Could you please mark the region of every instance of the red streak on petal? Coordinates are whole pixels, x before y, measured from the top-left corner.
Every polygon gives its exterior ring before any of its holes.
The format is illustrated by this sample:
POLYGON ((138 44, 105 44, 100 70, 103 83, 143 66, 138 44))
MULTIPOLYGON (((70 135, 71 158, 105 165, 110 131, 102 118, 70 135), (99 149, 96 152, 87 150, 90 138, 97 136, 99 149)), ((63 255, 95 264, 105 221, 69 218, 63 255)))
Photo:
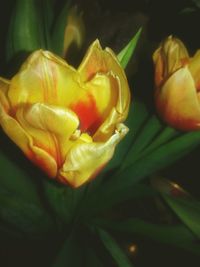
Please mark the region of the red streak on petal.
POLYGON ((189 60, 186 56, 185 58, 183 58, 180 60, 182 65, 182 66, 186 66, 189 62, 189 60))
POLYGON ((88 95, 88 97, 87 101, 80 101, 72 106, 71 109, 76 113, 79 118, 80 122, 80 130, 84 132, 85 131, 87 131, 91 133, 92 134, 95 132, 100 125, 102 121, 99 113, 94 99, 92 95, 88 95))

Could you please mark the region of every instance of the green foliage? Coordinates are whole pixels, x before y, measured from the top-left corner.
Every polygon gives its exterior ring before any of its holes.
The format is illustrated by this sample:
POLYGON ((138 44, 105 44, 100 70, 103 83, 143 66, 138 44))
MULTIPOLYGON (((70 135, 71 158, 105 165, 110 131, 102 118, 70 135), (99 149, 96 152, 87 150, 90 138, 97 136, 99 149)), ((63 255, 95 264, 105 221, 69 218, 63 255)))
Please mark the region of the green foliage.
POLYGON ((97 233, 98 231, 99 236, 105 247, 111 255, 115 261, 118 267, 133 267, 132 263, 130 261, 126 255, 123 251, 119 246, 117 243, 111 236, 108 232, 100 228, 97 228, 97 233))
POLYGON ((105 228, 109 230, 115 231, 130 235, 143 237, 158 242, 165 244, 176 246, 192 252, 197 255, 200 255, 200 245, 196 242, 196 238, 194 234, 183 225, 179 224, 175 225, 153 224, 137 218, 130 218, 132 219, 125 220, 121 222, 112 221, 100 219, 96 219, 94 222, 95 225, 105 228))
POLYGON ((169 181, 165 179, 160 177, 157 177, 152 179, 152 183, 155 188, 160 192, 163 198, 170 207, 175 213, 182 221, 197 237, 198 238, 200 238, 200 202, 196 200, 192 197, 189 194, 176 184, 169 181))
POLYGON ((46 233, 52 229, 53 225, 52 219, 45 209, 41 202, 36 184, 31 178, 29 173, 16 163, 12 162, 11 159, 4 154, 2 150, 0 152, 1 171, 0 178, 0 216, 3 221, 12 227, 16 230, 23 234, 39 236, 42 233, 46 233))
POLYGON ((122 67, 125 69, 128 64, 128 63, 130 60, 134 52, 139 39, 141 34, 142 28, 140 28, 136 34, 120 53, 118 54, 118 58, 120 62, 122 67))
POLYGON ((67 0, 65 5, 62 9, 59 15, 56 20, 55 24, 53 28, 52 37, 52 51, 61 56, 63 55, 64 38, 64 34, 67 20, 67 15, 69 10, 70 2, 72 1, 68 0, 67 0))
POLYGON ((83 260, 82 250, 80 240, 76 231, 72 231, 72 232, 66 239, 56 258, 54 263, 53 263, 52 267, 60 267, 69 266, 78 267, 82 266, 83 260))
POLYGON ((182 221, 183 221, 184 224, 188 226, 188 228, 198 237, 196 238, 200 238, 200 202, 190 199, 179 198, 173 197, 163 194, 163 197, 168 204, 182 221))
POLYGON ((16 57, 19 58, 23 54, 33 51, 37 49, 45 47, 45 42, 43 32, 43 27, 41 27, 42 23, 39 9, 37 3, 37 1, 33 0, 16 0, 15 6, 13 8, 13 12, 10 23, 8 36, 7 41, 6 53, 7 57, 7 62, 16 57))

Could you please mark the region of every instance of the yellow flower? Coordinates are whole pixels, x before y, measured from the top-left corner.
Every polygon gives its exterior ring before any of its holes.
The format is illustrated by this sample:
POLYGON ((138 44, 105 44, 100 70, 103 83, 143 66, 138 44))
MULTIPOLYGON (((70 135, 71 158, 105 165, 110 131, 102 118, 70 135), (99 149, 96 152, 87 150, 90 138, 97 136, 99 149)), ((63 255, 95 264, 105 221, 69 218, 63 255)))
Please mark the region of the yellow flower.
POLYGON ((200 97, 199 93, 200 89, 200 51, 197 51, 194 57, 189 57, 187 50, 182 42, 178 39, 170 36, 165 40, 155 52, 153 56, 155 67, 155 82, 156 86, 155 97, 157 109, 162 118, 170 125, 181 130, 195 130, 200 129, 200 97))
POLYGON ((29 159, 46 172, 48 176, 75 187, 79 186, 91 179, 99 172, 112 157, 117 144, 124 136, 129 129, 122 123, 126 118, 129 110, 130 94, 129 88, 125 74, 112 50, 107 48, 103 51, 98 41, 95 41, 89 48, 82 62, 77 70, 70 66, 62 59, 47 51, 39 50, 30 55, 17 74, 10 81, 0 78, 0 124, 4 131, 26 155, 29 159))

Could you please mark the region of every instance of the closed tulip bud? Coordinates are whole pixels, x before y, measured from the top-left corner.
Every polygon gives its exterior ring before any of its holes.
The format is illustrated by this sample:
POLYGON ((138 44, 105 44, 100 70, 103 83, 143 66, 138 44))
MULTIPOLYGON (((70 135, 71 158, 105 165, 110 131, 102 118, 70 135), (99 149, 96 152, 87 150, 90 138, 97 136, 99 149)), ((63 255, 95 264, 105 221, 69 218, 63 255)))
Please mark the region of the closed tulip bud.
POLYGON ((200 82, 200 50, 192 57, 190 57, 183 43, 179 39, 169 36, 154 53, 153 58, 155 66, 155 83, 156 87, 155 94, 155 101, 158 112, 163 120, 173 127, 178 129, 187 131, 200 129, 200 100, 199 96, 200 82))
POLYGON ((85 30, 83 21, 82 16, 82 14, 78 14, 77 8, 75 7, 73 8, 71 8, 68 14, 67 19, 67 23, 65 29, 64 38, 63 57, 66 58, 67 53, 70 47, 73 43, 80 49, 82 45, 84 37, 85 30))
POLYGON ((0 124, 5 133, 16 143, 30 160, 46 172, 49 177, 54 178, 66 184, 77 187, 96 176, 97 174, 112 157, 116 146, 129 130, 123 123, 127 116, 129 110, 130 94, 129 88, 125 74, 118 61, 114 53, 108 47, 103 51, 98 41, 95 41, 90 47, 78 69, 76 70, 62 59, 47 51, 38 50, 31 54, 19 71, 10 81, 1 78, 0 83, 0 124))

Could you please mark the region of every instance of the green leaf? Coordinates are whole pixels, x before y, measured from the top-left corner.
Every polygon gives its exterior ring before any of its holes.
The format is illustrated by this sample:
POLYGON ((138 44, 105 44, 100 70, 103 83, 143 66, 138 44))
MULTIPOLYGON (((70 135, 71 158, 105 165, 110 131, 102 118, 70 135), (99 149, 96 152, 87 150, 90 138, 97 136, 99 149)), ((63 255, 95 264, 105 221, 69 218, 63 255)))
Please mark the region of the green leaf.
MULTIPOLYGON (((4 135, 2 133, 0 136, 0 144, 1 148, 0 153, 0 166, 1 170, 0 177, 0 217, 3 221, 9 223, 13 227, 25 233, 37 233, 49 231, 52 225, 52 218, 49 216, 42 203, 38 192, 39 190, 36 178, 41 174, 31 163, 27 161, 14 145, 12 145, 6 140, 4 135)), ((45 179, 42 176, 41 179, 45 179)))
POLYGON ((92 246, 87 246, 86 248, 85 246, 86 260, 86 265, 84 266, 91 267, 103 267, 105 266, 100 260, 96 254, 96 253, 92 246))
MULTIPOLYGON (((101 184, 98 188, 94 193, 90 195, 90 199, 92 203, 94 203, 92 199, 99 199, 99 202, 104 201, 105 205, 105 209, 107 202, 109 207, 110 205, 109 198, 114 199, 111 204, 115 205, 114 201, 119 202, 121 197, 122 201, 126 192, 127 192, 128 197, 131 191, 136 184, 146 177, 159 170, 167 166, 176 161, 188 153, 193 149, 200 144, 200 132, 196 132, 186 133, 162 145, 157 149, 146 155, 142 158, 136 161, 131 165, 119 173, 113 174, 108 180, 101 184)), ((98 205, 94 207, 98 210, 98 205)))
POLYGON ((99 219, 94 220, 94 225, 98 227, 102 227, 111 230, 117 231, 128 234, 130 236, 131 234, 150 239, 165 244, 173 245, 184 249, 192 252, 200 256, 200 244, 196 243, 196 239, 192 232, 183 225, 179 224, 180 225, 173 225, 155 224, 144 221, 140 219, 135 218, 133 219, 129 219, 125 221, 121 222, 112 221, 99 219))
POLYGON ((98 231, 99 236, 105 247, 111 255, 115 261, 117 265, 117 266, 122 267, 133 267, 132 263, 130 261, 126 255, 119 246, 116 241, 112 238, 110 234, 104 230, 100 228, 97 228, 97 233, 98 231))
MULTIPOLYGON (((3 149, 3 145, 1 141, 5 141, 4 136, 0 135, 1 140, 0 143, 1 147, 0 154, 0 166, 1 170, 0 177, 0 188, 4 189, 11 192, 11 193, 16 194, 23 198, 27 201, 30 201, 35 203, 39 203, 40 199, 38 194, 38 190, 36 184, 36 182, 34 182, 32 174, 34 175, 34 172, 28 172, 24 167, 25 163, 26 164, 31 168, 31 167, 35 168, 31 163, 27 162, 19 152, 17 148, 11 145, 6 142, 5 144, 9 149, 10 150, 6 151, 3 149), (9 156, 13 154, 17 156, 19 161, 18 163, 15 158, 9 156)), ((35 175, 38 175, 38 172, 36 170, 35 175)))
POLYGON ((193 1, 195 5, 199 8, 200 8, 200 0, 192 0, 192 3, 193 1))
POLYGON ((38 6, 39 4, 40 6, 41 15, 43 27, 43 32, 45 44, 45 48, 48 50, 51 50, 51 46, 52 46, 51 42, 51 38, 50 36, 51 28, 53 23, 54 13, 53 15, 54 0, 39 0, 38 6))
POLYGON ((71 223, 74 218, 75 220, 75 216, 78 216, 78 207, 85 193, 85 186, 79 187, 81 188, 74 189, 68 186, 59 184, 59 183, 49 180, 47 180, 47 179, 43 181, 44 187, 44 192, 46 199, 50 206, 53 212, 58 219, 58 221, 63 222, 67 224, 71 223))
POLYGON ((162 196, 168 204, 177 215, 183 222, 186 226, 187 225, 190 230, 199 238, 200 238, 200 202, 199 202, 192 200, 188 200, 180 198, 172 197, 163 194, 162 196))
POLYGON ((122 169, 126 168, 128 166, 136 160, 141 151, 149 145, 156 137, 163 127, 163 126, 157 117, 157 116, 154 115, 150 117, 143 126, 135 141, 127 154, 126 158, 123 162, 121 166, 122 169))
POLYGON ((67 0, 65 5, 62 9, 62 10, 57 19, 54 26, 52 36, 52 51, 58 55, 63 56, 64 38, 65 29, 67 21, 67 17, 70 6, 71 0, 67 0))
MULTIPOLYGON (((115 177, 111 178, 114 180, 115 178, 115 184, 119 183, 121 188, 120 178, 122 180, 121 176, 125 177, 123 185, 125 187, 129 186, 139 181, 143 178, 171 164, 184 156, 188 153, 192 151, 194 148, 200 144, 200 131, 195 131, 197 132, 193 132, 182 134, 181 136, 174 139, 173 140, 162 145, 151 153, 147 154, 143 158, 138 160, 133 164, 126 168, 117 178, 115 177)), ((107 183, 111 183, 111 179, 110 181, 107 183)))
POLYGON ((125 69, 131 58, 134 52, 138 41, 141 34, 142 28, 140 28, 133 38, 131 40, 122 50, 118 55, 118 58, 120 62, 122 67, 125 69))
POLYGON ((125 125, 129 128, 129 132, 128 133, 125 137, 118 145, 114 154, 113 158, 106 167, 104 172, 115 168, 119 166, 127 154, 128 150, 129 150, 131 145, 135 139, 142 126, 146 120, 148 116, 148 112, 144 104, 140 101, 136 99, 134 99, 130 106, 129 114, 127 120, 125 121, 125 125))
POLYGON ((158 147, 166 143, 179 135, 180 135, 180 131, 179 133, 176 129, 166 126, 146 148, 140 153, 137 154, 139 155, 134 158, 137 160, 140 158, 141 158, 157 149, 158 147))
POLYGON ((0 217, 4 222, 8 224, 15 229, 16 229, 22 233, 36 237, 41 237, 41 234, 46 234, 52 229, 53 225, 51 218, 47 213, 44 208, 40 205, 22 198, 8 191, 0 189, 0 217))
POLYGON ((79 267, 83 266, 83 257, 82 253, 83 249, 80 245, 80 240, 75 230, 67 237, 67 238, 62 246, 60 251, 57 256, 54 263, 53 262, 52 267, 65 267, 63 266, 70 267, 79 267))
POLYGON ((200 202, 194 199, 185 191, 178 185, 166 179, 160 177, 156 177, 152 179, 151 180, 153 187, 157 189, 161 194, 164 199, 171 208, 182 221, 197 237, 198 238, 200 238, 200 202))
POLYGON ((89 194, 82 208, 82 215, 87 219, 92 217, 98 214, 103 211, 104 211, 121 202, 126 200, 139 198, 156 196, 158 194, 155 190, 150 187, 146 185, 141 184, 137 184, 127 188, 126 190, 120 191, 116 194, 109 194, 109 190, 107 195, 107 193, 106 187, 105 189, 104 187, 104 193, 102 189, 102 191, 94 192, 93 194, 89 194))
POLYGON ((18 60, 20 56, 24 57, 28 53, 37 49, 45 47, 43 32, 43 26, 41 21, 40 12, 38 8, 37 1, 33 0, 16 0, 14 5, 10 23, 6 49, 7 61, 8 62, 15 57, 18 60))

